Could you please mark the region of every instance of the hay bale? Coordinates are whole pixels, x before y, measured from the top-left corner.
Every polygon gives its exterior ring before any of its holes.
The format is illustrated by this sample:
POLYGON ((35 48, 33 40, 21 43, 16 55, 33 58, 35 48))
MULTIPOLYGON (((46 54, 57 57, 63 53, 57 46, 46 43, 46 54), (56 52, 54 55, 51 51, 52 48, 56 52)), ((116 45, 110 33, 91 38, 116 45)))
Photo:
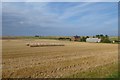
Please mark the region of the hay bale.
POLYGON ((30 47, 39 47, 36 43, 32 43, 31 45, 30 43, 30 47))
POLYGON ((26 46, 29 46, 30 44, 31 43, 26 43, 26 46))
POLYGON ((50 46, 64 46, 64 44, 56 43, 32 43, 28 45, 31 47, 37 47, 50 46))

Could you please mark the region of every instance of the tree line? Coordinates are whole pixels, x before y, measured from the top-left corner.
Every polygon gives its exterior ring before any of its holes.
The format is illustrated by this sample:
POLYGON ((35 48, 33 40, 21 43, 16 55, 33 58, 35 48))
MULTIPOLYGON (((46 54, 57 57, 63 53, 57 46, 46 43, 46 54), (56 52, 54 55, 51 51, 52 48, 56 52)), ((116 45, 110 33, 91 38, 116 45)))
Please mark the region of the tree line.
MULTIPOLYGON (((108 35, 103 35, 103 34, 100 34, 100 35, 95 35, 95 36, 92 36, 92 38, 98 38, 101 39, 101 43, 111 43, 111 42, 108 35)), ((87 38, 91 38, 89 36, 82 36, 82 37, 80 37, 80 42, 86 42, 86 40, 87 38)), ((43 37, 43 36, 36 35, 34 37, 38 37, 38 38, 47 38, 47 37, 43 37)), ((58 38, 58 40, 61 40, 61 39, 63 40, 66 39, 71 41, 71 39, 70 38, 64 38, 64 39, 62 39, 61 37, 60 38, 58 38)), ((48 39, 54 39, 53 37, 51 38, 50 37, 48 39)), ((56 39, 56 38, 55 39, 56 39)))

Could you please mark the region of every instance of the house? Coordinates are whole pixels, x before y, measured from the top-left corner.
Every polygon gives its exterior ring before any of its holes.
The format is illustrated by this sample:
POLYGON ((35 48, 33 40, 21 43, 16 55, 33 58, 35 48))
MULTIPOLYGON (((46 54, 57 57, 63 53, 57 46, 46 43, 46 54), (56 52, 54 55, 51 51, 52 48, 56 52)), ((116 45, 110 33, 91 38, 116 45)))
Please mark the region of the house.
POLYGON ((78 35, 74 36, 70 39, 73 41, 80 41, 80 36, 76 36, 78 35))
POLYGON ((86 42, 99 42, 97 43, 101 42, 101 39, 97 38, 88 38, 87 37, 86 42))

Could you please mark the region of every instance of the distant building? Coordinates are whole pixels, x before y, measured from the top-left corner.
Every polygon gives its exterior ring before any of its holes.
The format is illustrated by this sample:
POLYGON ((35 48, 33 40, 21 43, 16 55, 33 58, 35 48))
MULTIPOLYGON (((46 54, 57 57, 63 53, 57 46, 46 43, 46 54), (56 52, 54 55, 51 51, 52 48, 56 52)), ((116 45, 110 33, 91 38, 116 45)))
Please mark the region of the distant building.
POLYGON ((80 41, 80 36, 76 36, 78 35, 74 36, 70 39, 73 41, 80 41))
POLYGON ((99 42, 97 43, 101 42, 101 39, 97 38, 88 38, 87 37, 86 42, 99 42))

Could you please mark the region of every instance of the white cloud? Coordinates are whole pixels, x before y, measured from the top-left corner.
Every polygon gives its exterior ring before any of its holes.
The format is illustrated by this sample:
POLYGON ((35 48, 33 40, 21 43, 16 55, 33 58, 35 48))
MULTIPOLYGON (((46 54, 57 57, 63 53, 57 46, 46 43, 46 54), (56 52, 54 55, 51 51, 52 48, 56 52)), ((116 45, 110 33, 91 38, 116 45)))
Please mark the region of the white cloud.
MULTIPOLYGON (((4 8, 3 12, 6 13, 13 15, 12 14, 16 17, 23 17, 26 19, 22 21, 17 22, 23 25, 24 24, 28 24, 28 26, 22 26, 28 28, 35 27, 33 28, 38 28, 40 29, 41 27, 48 28, 59 28, 61 27, 65 29, 69 28, 74 29, 78 29, 78 28, 82 30, 83 31, 87 29, 88 31, 92 30, 94 31, 98 29, 102 29, 101 30, 105 28, 109 25, 109 26, 112 25, 111 27, 113 27, 114 24, 116 24, 116 17, 112 15, 114 12, 115 16, 117 14, 116 10, 110 11, 110 10, 115 8, 111 8, 116 6, 104 5, 103 5, 96 3, 83 3, 77 4, 73 6, 74 5, 65 6, 65 8, 61 8, 63 12, 64 13, 59 13, 52 12, 51 5, 48 3, 32 3, 26 2, 22 7, 20 4, 20 6, 10 3, 5 5, 4 8), (70 18, 72 17, 76 17, 74 16, 78 16, 78 18, 74 19, 72 24, 70 18), (109 11, 107 12, 103 12, 107 10, 109 11), (112 18, 114 20, 109 20, 112 18), (101 13, 102 12, 104 13, 101 13)), ((60 5, 59 7, 55 7, 55 9, 59 9, 60 5)), ((114 29, 117 29, 116 25, 114 29)), ((53 2, 52 4, 54 4, 53 2)), ((69 4, 68 2, 67 4, 69 4)), ((63 5, 62 7, 64 7, 63 5)), ((22 27, 21 25, 20 27, 22 27)))
POLYGON ((82 4, 74 6, 73 8, 73 6, 68 8, 69 9, 65 10, 64 14, 60 17, 60 19, 64 19, 77 15, 89 10, 91 9, 87 8, 85 7, 87 6, 89 6, 95 3, 82 3, 82 4))

